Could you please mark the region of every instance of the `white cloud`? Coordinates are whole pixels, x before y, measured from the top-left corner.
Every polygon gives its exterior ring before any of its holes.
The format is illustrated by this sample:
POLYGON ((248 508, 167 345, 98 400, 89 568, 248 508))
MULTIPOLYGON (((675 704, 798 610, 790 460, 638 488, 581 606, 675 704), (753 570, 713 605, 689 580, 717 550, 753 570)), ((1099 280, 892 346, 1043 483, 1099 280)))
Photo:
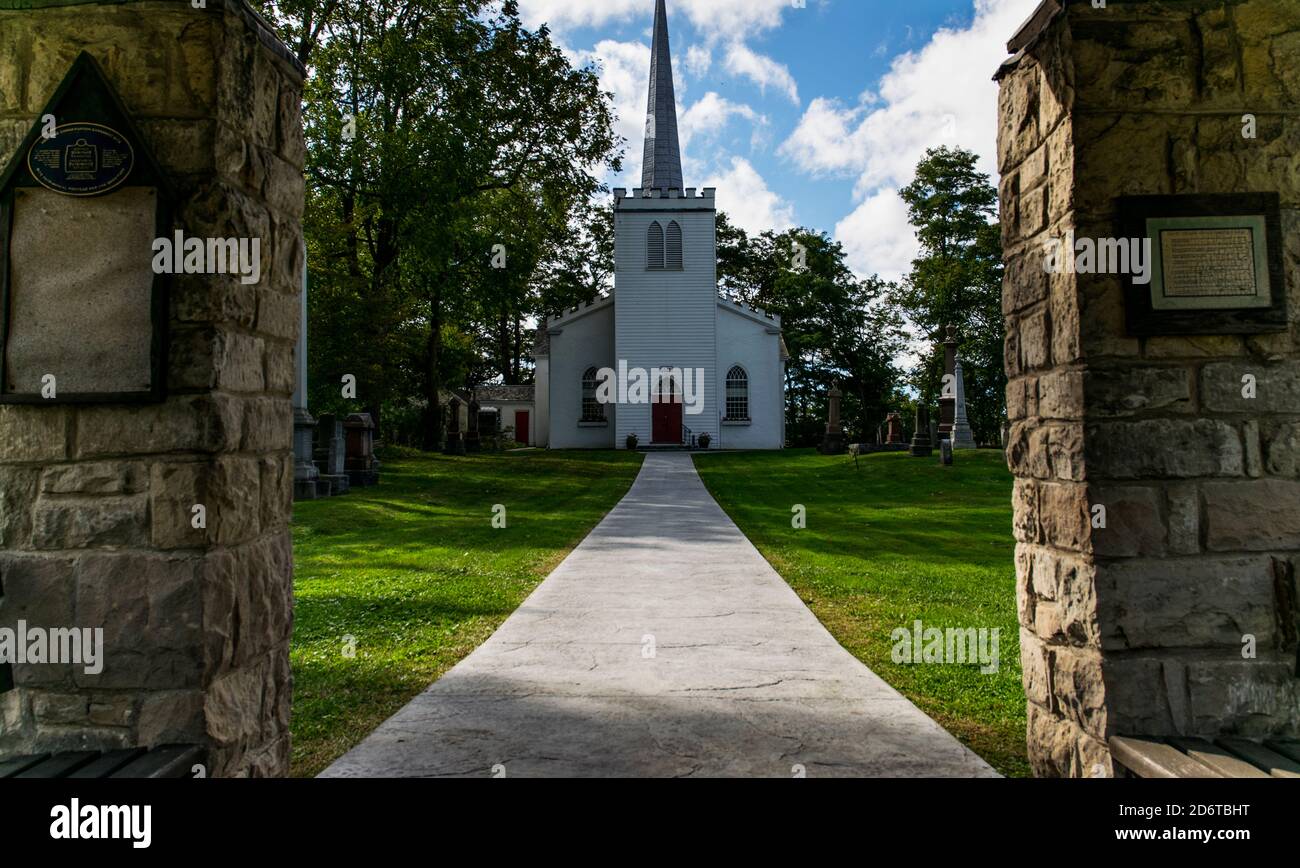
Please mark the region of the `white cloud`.
POLYGON ((681 114, 679 121, 679 135, 682 148, 684 152, 692 141, 707 142, 716 140, 732 117, 740 117, 759 127, 766 125, 769 121, 748 105, 730 101, 711 90, 681 114))
POLYGON ((997 86, 990 78, 1005 55, 1006 40, 1037 6, 1039 0, 974 0, 975 17, 968 29, 941 28, 922 49, 897 56, 875 92, 865 94, 857 107, 822 98, 812 100, 796 129, 778 151, 812 176, 843 175, 855 178, 854 199, 857 208, 837 226, 836 237, 844 244, 851 266, 860 274, 876 273, 891 279, 907 271, 917 246, 897 190, 912 181, 916 165, 927 148, 949 143, 977 153, 980 170, 996 178, 997 86))
POLYGON ((705 45, 692 45, 687 50, 685 57, 685 69, 696 78, 701 78, 707 74, 712 65, 712 50, 705 45))
POLYGON ((626 140, 623 176, 605 179, 613 186, 640 186, 646 113, 650 47, 644 43, 601 40, 593 49, 573 52, 574 59, 580 64, 593 63, 599 68, 602 89, 612 93, 615 118, 614 131, 626 140))
POLYGON ((887 280, 897 280, 910 271, 912 261, 920 250, 908 221, 907 207, 894 189, 883 189, 871 195, 835 226, 834 237, 843 244, 848 264, 861 275, 876 274, 887 280))
MULTIPOLYGON (((785 11, 796 12, 789 0, 667 0, 670 32, 677 32, 676 24, 682 15, 710 42, 717 42, 723 38, 740 39, 780 26, 782 15, 785 11)), ((521 17, 530 28, 547 22, 558 33, 574 27, 598 27, 614 22, 643 21, 648 29, 653 19, 654 0, 520 0, 521 17)))
POLYGON ((797 83, 786 66, 764 55, 757 54, 742 43, 734 42, 728 48, 724 62, 727 71, 734 75, 746 77, 759 86, 761 92, 765 93, 770 85, 788 97, 794 105, 798 106, 800 102, 797 83))
POLYGON ((749 233, 756 234, 769 230, 781 231, 795 225, 794 207, 768 188, 766 181, 744 157, 733 156, 723 171, 713 173, 701 187, 717 187, 718 209, 726 212, 731 221, 749 233))

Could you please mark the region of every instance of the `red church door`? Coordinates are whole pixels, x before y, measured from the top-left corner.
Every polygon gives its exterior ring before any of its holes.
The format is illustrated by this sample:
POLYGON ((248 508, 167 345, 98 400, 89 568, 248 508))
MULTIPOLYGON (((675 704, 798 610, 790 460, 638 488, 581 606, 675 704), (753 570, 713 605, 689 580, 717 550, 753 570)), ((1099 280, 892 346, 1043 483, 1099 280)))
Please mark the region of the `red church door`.
POLYGON ((677 383, 674 377, 665 376, 660 379, 659 386, 658 401, 652 405, 652 442, 656 444, 681 444, 683 435, 683 408, 677 383))
POLYGON ((515 432, 514 436, 516 441, 521 444, 527 446, 531 445, 529 438, 529 412, 518 410, 515 413, 515 432))

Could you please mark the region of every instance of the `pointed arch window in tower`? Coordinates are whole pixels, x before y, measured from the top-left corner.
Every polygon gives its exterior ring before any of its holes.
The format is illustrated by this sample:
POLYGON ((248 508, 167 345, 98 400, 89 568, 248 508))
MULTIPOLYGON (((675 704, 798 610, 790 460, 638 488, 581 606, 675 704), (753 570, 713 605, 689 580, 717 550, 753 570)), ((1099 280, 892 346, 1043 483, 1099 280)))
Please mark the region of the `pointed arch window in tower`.
POLYGON ((649 227, 647 239, 647 269, 662 270, 665 266, 665 241, 663 228, 659 222, 655 221, 649 227))
POLYGON ((671 270, 683 270, 682 232, 681 227, 675 220, 668 224, 666 236, 666 269, 671 270))

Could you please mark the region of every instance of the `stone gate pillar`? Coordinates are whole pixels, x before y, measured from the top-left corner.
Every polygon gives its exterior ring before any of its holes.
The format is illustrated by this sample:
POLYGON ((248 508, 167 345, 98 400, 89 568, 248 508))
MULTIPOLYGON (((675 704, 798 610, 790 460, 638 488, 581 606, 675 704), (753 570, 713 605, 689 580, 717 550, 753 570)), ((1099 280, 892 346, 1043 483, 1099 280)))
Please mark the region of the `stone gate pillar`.
MULTIPOLYGON (((304 145, 299 114, 304 69, 240 0, 208 0, 201 10, 186 2, 89 2, 31 0, 0 10, 0 165, 8 164, 68 70, 84 50, 97 63, 173 195, 172 226, 187 238, 258 240, 261 274, 185 273, 172 276, 162 310, 164 370, 161 399, 137 403, 54 401, 0 406, 0 627, 103 628, 103 670, 30 662, 13 666, 14 688, 0 694, 0 755, 180 743, 205 744, 211 776, 280 775, 288 771, 291 680, 288 653, 292 616, 293 356, 300 315, 304 145)), ((46 267, 76 282, 95 239, 69 236, 46 267)), ((147 279, 151 250, 139 249, 147 279)))
POLYGON ((1300 731, 1300 692, 1297 681, 1297 565, 1300 553, 1300 227, 1300 5, 1290 0, 1161 3, 1112 0, 1104 7, 1048 0, 1009 44, 1012 56, 1000 70, 999 159, 1005 274, 1007 402, 1012 426, 1007 455, 1013 473, 1019 609, 1030 759, 1039 775, 1088 776, 1113 774, 1107 739, 1113 735, 1294 735, 1300 731), (1123 275, 1044 269, 1047 239, 1122 238, 1128 213, 1119 196, 1276 193, 1281 203, 1281 286, 1273 287, 1289 313, 1273 329, 1232 329, 1230 315, 1201 317, 1194 331, 1160 333, 1170 319, 1144 331, 1130 322, 1135 302, 1123 275), (1257 382, 1257 395, 1247 396, 1242 384, 1257 382))

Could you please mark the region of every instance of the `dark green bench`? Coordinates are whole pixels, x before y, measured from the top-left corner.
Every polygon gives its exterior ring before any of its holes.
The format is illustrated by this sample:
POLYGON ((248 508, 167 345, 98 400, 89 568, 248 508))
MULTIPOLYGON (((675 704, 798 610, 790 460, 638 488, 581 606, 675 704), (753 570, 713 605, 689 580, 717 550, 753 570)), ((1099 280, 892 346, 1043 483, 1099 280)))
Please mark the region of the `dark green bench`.
POLYGON ((206 765, 206 749, 195 745, 168 745, 151 749, 136 748, 108 751, 85 751, 39 754, 0 760, 0 779, 50 779, 147 778, 145 779, 194 778, 193 765, 206 765))
POLYGON ((1225 736, 1212 739, 1185 737, 1116 737, 1109 740, 1113 762, 1129 776, 1144 778, 1300 778, 1300 739, 1274 739, 1260 742, 1242 738, 1225 736))

